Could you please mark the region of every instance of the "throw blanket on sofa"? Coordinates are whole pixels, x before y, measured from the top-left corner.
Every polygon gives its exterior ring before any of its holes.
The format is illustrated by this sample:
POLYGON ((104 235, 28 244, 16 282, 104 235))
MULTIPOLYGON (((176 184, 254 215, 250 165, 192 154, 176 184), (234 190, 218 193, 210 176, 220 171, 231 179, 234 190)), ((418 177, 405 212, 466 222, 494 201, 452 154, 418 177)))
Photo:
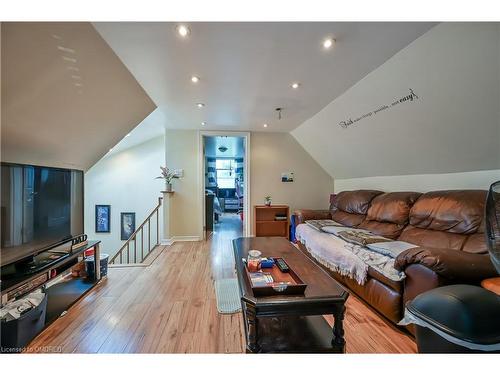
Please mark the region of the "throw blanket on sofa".
POLYGON ((394 267, 394 263, 395 259, 390 257, 371 250, 367 248, 357 245, 351 243, 347 243, 344 247, 348 250, 357 255, 363 262, 371 267, 391 280, 395 281, 399 281, 404 280, 405 276, 404 272, 397 271, 394 267))
POLYGON ((394 241, 389 239, 369 233, 358 232, 350 230, 346 230, 338 233, 339 237, 348 242, 361 246, 366 246, 370 244, 377 243, 394 241))
POLYGON ((367 279, 368 271, 370 266, 391 280, 398 281, 402 280, 405 276, 403 272, 399 272, 393 267, 394 263, 394 259, 385 255, 375 252, 363 247, 351 244, 334 235, 318 231, 307 225, 302 224, 297 226, 296 235, 297 239, 302 243, 313 257, 320 263, 333 271, 356 280, 360 285, 364 285, 367 279))
POLYGON ((342 226, 342 224, 340 224, 332 220, 328 219, 323 219, 325 220, 306 220, 305 223, 315 229, 319 231, 323 231, 323 228, 329 226, 342 226))
POLYGON ((306 224, 299 224, 296 229, 296 237, 306 248, 313 257, 320 263, 326 267, 342 275, 356 280, 359 284, 363 285, 366 281, 368 269, 368 265, 363 262, 358 256, 344 248, 345 241, 333 235, 316 230, 306 224))

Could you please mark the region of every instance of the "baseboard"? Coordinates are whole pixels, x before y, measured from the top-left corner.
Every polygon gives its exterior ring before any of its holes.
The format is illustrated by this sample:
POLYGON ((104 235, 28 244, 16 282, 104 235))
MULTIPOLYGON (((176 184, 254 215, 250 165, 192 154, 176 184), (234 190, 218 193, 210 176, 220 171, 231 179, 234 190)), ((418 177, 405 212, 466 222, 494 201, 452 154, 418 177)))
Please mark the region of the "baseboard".
POLYGON ((160 242, 161 245, 166 245, 166 246, 174 244, 176 242, 184 242, 195 241, 199 241, 201 240, 199 236, 174 236, 168 239, 162 239, 160 242))

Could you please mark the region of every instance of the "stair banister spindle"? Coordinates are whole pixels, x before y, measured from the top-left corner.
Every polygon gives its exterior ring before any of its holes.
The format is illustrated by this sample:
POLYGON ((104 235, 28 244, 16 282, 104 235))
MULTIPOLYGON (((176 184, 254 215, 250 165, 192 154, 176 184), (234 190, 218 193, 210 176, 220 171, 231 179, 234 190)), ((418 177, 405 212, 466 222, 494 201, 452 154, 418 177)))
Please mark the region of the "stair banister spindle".
POLYGON ((137 263, 137 245, 136 236, 134 236, 134 263, 137 263))
POLYGON ((159 210, 161 206, 163 197, 158 197, 158 204, 143 222, 130 237, 126 242, 114 256, 110 259, 109 263, 114 265, 116 257, 120 257, 120 263, 123 263, 123 253, 126 248, 127 254, 127 258, 126 263, 130 263, 130 243, 133 239, 134 243, 134 261, 137 262, 137 236, 140 230, 141 232, 141 262, 145 260, 151 251, 151 220, 152 216, 156 214, 156 224, 157 240, 155 246, 159 245, 159 231, 160 233, 159 224, 159 210), (146 255, 144 257, 144 250, 143 252, 144 243, 144 227, 147 223, 148 227, 148 250, 146 255))
POLYGON ((157 230, 157 238, 156 245, 159 245, 159 211, 156 212, 157 224, 156 226, 157 230))

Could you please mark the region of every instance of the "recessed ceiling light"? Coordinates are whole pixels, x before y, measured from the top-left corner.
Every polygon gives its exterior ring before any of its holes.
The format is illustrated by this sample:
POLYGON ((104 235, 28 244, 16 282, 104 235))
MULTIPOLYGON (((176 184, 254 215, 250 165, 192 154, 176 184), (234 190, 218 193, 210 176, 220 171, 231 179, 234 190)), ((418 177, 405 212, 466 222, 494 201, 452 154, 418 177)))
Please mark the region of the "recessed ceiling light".
POLYGON ((206 125, 206 122, 201 122, 202 127, 203 126, 206 125))
POLYGON ((184 25, 178 25, 176 28, 177 32, 180 36, 184 38, 188 36, 190 34, 190 30, 188 26, 184 25))
POLYGON ((206 105, 203 103, 198 103, 196 104, 198 108, 202 108, 206 105))
POLYGON ((262 125, 264 126, 262 127, 267 128, 268 126, 268 124, 266 123, 262 125))
POLYGON ((293 82, 295 83, 292 83, 291 87, 294 89, 298 89, 300 85, 301 84, 297 82, 293 82))
POLYGON ((335 39, 329 38, 328 38, 323 41, 323 45, 324 49, 330 49, 335 43, 335 39))
POLYGON ((200 79, 198 79, 200 78, 196 76, 192 76, 191 79, 192 82, 194 83, 198 83, 200 79))

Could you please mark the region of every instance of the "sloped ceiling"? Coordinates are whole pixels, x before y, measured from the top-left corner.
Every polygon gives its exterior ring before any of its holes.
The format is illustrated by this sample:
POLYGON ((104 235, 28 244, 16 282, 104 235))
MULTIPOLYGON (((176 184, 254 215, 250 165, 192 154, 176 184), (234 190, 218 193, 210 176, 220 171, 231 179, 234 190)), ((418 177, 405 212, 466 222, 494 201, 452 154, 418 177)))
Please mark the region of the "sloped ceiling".
POLYGON ((337 179, 376 176, 445 173, 500 169, 500 27, 498 23, 444 23, 435 27, 409 45, 353 86, 318 113, 294 130, 292 134, 298 141, 331 176, 337 179))
POLYGON ((1 129, 2 161, 72 168, 87 170, 148 115, 157 107, 123 64, 90 23, 1 23, 1 71, 2 75, 1 90, 1 129))

